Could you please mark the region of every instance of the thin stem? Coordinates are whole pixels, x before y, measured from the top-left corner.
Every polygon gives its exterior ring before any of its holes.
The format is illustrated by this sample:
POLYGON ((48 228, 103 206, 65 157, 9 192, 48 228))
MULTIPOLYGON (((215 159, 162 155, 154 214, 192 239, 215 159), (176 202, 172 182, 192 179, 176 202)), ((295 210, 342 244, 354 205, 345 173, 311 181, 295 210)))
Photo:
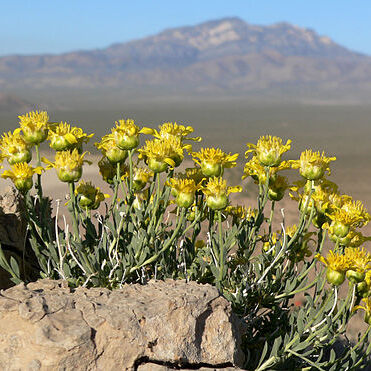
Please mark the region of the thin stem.
POLYGON ((132 195, 133 185, 133 164, 132 157, 134 150, 130 150, 128 151, 129 159, 129 193, 130 197, 132 195))
POLYGON ((219 238, 219 253, 220 251, 219 260, 219 272, 218 279, 219 283, 223 280, 224 272, 224 267, 225 263, 224 258, 224 249, 222 225, 222 215, 220 210, 217 212, 218 216, 218 220, 219 238))
MULTIPOLYGON (((41 179, 41 174, 37 174, 37 182, 36 186, 40 202, 40 204, 43 197, 41 179)), ((36 165, 37 167, 41 166, 41 160, 39 148, 39 144, 35 145, 36 157, 37 160, 36 165)))
POLYGON ((300 358, 318 370, 322 371, 326 371, 325 370, 317 365, 309 359, 306 357, 290 349, 289 348, 288 352, 293 355, 299 358, 300 358))
POLYGON ((74 232, 74 239, 80 242, 81 242, 80 236, 79 234, 78 217, 76 208, 76 204, 75 191, 74 182, 69 182, 70 197, 72 204, 72 210, 73 208, 72 216, 74 232))
POLYGON ((130 273, 131 273, 155 261, 165 250, 169 248, 177 236, 183 224, 184 217, 186 212, 186 209, 182 208, 181 214, 178 220, 177 226, 173 232, 172 236, 170 238, 159 251, 159 252, 151 257, 141 264, 133 267, 130 269, 130 273))

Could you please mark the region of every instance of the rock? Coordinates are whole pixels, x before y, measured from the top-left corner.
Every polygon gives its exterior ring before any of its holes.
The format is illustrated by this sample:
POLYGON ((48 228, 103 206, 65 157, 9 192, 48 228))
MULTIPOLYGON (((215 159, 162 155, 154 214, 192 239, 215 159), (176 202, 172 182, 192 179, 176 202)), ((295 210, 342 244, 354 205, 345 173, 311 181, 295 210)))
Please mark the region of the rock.
POLYGON ((24 242, 26 227, 26 223, 22 215, 23 214, 22 197, 14 187, 8 187, 0 193, 0 243, 3 245, 11 246, 19 251, 23 251, 24 242))
POLYGON ((167 370, 174 366, 186 368, 203 367, 208 370, 221 367, 227 369, 242 365, 244 357, 240 347, 241 336, 243 329, 241 322, 232 312, 230 305, 218 292, 215 287, 182 281, 151 281, 146 285, 128 285, 113 291, 100 288, 78 288, 72 291, 64 281, 41 280, 27 285, 21 284, 1 292, 0 297, 0 370, 167 370))
MULTIPOLYGON (((10 256, 12 256, 19 261, 24 251, 26 228, 26 223, 23 217, 23 206, 22 197, 14 187, 10 187, 10 186, 0 192, 0 241, 5 257, 9 260, 10 256)), ((8 288, 14 284, 10 281, 10 274, 0 267, 0 288, 8 288)))

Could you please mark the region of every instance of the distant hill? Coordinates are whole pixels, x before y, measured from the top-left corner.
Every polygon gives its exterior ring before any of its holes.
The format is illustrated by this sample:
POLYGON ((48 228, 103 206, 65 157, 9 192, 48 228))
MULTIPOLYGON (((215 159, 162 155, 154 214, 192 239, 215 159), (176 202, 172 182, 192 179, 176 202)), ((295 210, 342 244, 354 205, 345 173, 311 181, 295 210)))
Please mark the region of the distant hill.
POLYGON ((8 112, 17 113, 22 113, 31 110, 34 106, 29 102, 18 97, 13 95, 2 93, 0 93, 0 113, 8 112))
POLYGON ((280 23, 268 26, 251 25, 238 18, 227 18, 219 20, 211 21, 194 26, 169 29, 153 36, 125 43, 112 45, 104 49, 88 51, 79 51, 57 55, 10 56, 0 58, 0 85, 3 91, 16 88, 43 89, 63 88, 70 89, 90 89, 105 88, 120 89, 124 92, 139 94, 149 90, 164 95, 188 94, 225 95, 242 96, 246 94, 259 95, 303 95, 316 98, 323 96, 342 99, 369 99, 371 95, 371 57, 347 49, 310 29, 301 28, 287 23, 280 23))

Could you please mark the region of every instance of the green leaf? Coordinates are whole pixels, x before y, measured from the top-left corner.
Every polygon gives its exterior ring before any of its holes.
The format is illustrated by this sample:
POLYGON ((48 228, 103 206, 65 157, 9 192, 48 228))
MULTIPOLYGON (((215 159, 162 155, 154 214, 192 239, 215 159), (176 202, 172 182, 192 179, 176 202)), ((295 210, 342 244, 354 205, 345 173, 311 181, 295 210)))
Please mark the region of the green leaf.
POLYGON ((282 337, 277 337, 279 338, 276 338, 273 344, 273 346, 270 354, 271 358, 273 356, 277 356, 279 348, 282 343, 282 337))
POLYGON ((16 276, 16 277, 20 278, 20 272, 18 263, 14 257, 12 255, 10 258, 10 265, 13 271, 16 276))
POLYGON ((259 368, 263 362, 267 353, 268 349, 268 342, 266 341, 263 348, 262 352, 257 368, 259 368))

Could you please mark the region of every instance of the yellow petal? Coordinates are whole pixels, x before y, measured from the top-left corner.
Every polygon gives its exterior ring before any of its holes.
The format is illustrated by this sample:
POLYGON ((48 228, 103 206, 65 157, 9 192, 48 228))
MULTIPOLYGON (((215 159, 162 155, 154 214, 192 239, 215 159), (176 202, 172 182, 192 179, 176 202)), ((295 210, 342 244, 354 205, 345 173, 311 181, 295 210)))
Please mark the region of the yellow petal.
POLYGON ((138 132, 140 133, 148 135, 153 135, 155 132, 155 130, 151 128, 144 127, 138 132))
POLYGON ((76 138, 73 134, 69 133, 65 134, 64 136, 70 144, 71 143, 77 143, 77 139, 76 138))

